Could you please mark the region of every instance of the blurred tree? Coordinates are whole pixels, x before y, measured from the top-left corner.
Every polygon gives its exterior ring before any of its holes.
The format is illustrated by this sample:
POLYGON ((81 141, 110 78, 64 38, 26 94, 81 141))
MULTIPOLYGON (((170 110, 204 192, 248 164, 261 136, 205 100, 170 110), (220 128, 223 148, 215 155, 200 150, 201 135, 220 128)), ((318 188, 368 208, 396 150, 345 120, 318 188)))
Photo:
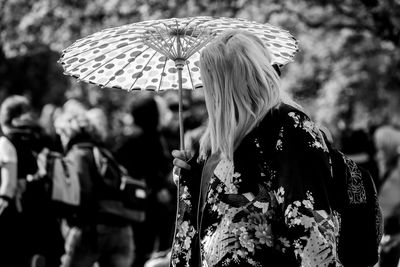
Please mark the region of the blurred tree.
MULTIPOLYGON (((350 105, 364 107, 351 110, 365 110, 372 114, 388 114, 399 106, 400 32, 400 5, 398 0, 285 0, 167 0, 163 1, 151 0, 93 0, 89 1, 73 0, 2 0, 0 4, 0 75, 5 76, 0 82, 0 88, 4 88, 0 94, 0 100, 5 91, 10 92, 30 90, 32 96, 37 98, 38 106, 57 97, 62 101, 63 94, 58 93, 62 85, 52 85, 61 79, 60 84, 68 86, 68 81, 55 75, 49 75, 47 71, 60 72, 55 64, 47 65, 38 61, 49 62, 57 58, 47 53, 58 53, 77 39, 105 28, 118 26, 143 20, 200 15, 239 17, 279 25, 289 30, 300 41, 300 51, 294 62, 283 69, 283 86, 294 94, 320 120, 331 125, 335 125, 343 112, 350 105), (54 78, 40 78, 40 72, 44 76, 54 78)), ((117 109, 126 98, 111 90, 99 91, 83 84, 73 82, 68 96, 78 96, 93 104, 105 106, 107 110, 117 109)))
MULTIPOLYGON (((138 0, 134 1, 118 0, 94 0, 90 1, 68 0, 2 0, 0 6, 0 74, 4 73, 5 78, 0 83, 1 88, 5 88, 4 95, 0 95, 0 101, 5 95, 13 93, 27 93, 33 97, 35 106, 39 108, 48 101, 61 103, 64 99, 56 83, 68 84, 69 78, 57 77, 48 81, 48 72, 61 71, 55 63, 56 56, 48 54, 42 51, 58 53, 76 40, 102 29, 144 20, 183 16, 188 15, 195 15, 200 13, 217 14, 222 10, 233 10, 225 15, 232 16, 241 8, 240 3, 246 1, 218 1, 210 5, 204 6, 205 1, 179 0, 158 1, 154 0, 138 0), (49 62, 50 58, 54 64, 50 66, 43 67, 44 62, 49 62), (38 64, 43 64, 39 68, 38 64)), ((87 90, 88 86, 83 84, 79 85, 72 82, 67 97, 76 97, 82 99, 90 98, 94 99, 98 93, 94 90, 87 90)), ((101 104, 106 105, 107 109, 121 105, 104 103, 109 99, 116 99, 108 96, 118 94, 104 89, 101 104)), ((118 100, 123 101, 125 97, 118 100)), ((66 90, 65 85, 62 90, 66 90)))
POLYGON ((289 30, 299 39, 300 47, 300 52, 293 63, 288 65, 284 73, 283 85, 295 95, 299 101, 307 103, 306 107, 321 121, 334 128, 343 114, 343 110, 351 108, 354 112, 351 117, 356 121, 360 120, 361 109, 372 115, 379 114, 382 119, 384 114, 393 113, 400 104, 399 76, 400 56, 400 2, 390 0, 343 0, 335 1, 297 0, 281 1, 273 0, 267 1, 255 0, 237 15, 283 26, 289 30))

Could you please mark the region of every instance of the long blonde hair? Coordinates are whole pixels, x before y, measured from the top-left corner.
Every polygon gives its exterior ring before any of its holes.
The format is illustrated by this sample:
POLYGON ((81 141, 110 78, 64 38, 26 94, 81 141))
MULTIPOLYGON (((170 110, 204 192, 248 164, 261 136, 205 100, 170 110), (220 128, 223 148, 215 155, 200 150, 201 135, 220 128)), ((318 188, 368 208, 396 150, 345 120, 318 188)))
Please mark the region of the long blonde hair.
POLYGON ((200 154, 203 158, 209 153, 220 152, 229 159, 233 159, 233 153, 243 139, 264 117, 267 113, 284 99, 289 99, 281 90, 279 76, 271 64, 271 56, 259 38, 245 31, 234 30, 226 32, 211 43, 202 51, 200 59, 200 66, 204 92, 209 119, 207 129, 200 142, 200 154))

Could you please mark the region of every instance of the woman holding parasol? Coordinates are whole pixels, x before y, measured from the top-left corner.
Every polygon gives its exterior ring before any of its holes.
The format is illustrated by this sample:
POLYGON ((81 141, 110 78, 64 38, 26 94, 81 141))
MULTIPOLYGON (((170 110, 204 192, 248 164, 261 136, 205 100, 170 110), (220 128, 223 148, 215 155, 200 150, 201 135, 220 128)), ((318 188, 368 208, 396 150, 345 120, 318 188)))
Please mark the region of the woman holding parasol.
POLYGON ((185 262, 192 266, 342 266, 338 257, 337 242, 339 235, 339 219, 328 200, 327 179, 331 177, 328 149, 321 133, 305 113, 280 89, 279 76, 272 66, 270 53, 259 38, 246 31, 233 30, 223 33, 203 50, 200 57, 200 66, 209 120, 207 128, 200 142, 200 151, 188 161, 189 152, 173 150, 175 171, 181 171, 180 184, 185 191, 181 197, 190 196, 192 201, 198 195, 198 201, 186 202, 188 210, 196 210, 194 217, 182 215, 176 236, 172 254, 172 266, 182 266, 185 262))

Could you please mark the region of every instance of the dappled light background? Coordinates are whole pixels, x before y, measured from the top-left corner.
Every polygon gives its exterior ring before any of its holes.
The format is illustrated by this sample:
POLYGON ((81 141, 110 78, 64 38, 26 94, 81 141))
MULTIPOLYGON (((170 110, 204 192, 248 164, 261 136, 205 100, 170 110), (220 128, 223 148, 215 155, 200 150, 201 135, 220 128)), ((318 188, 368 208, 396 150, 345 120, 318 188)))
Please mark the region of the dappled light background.
MULTIPOLYGON (((383 183, 387 177, 400 183, 400 0, 159 0, 0 0, 0 105, 6 97, 16 94, 26 96, 31 102, 40 124, 62 152, 62 146, 56 134, 54 122, 60 113, 86 112, 107 147, 116 154, 131 175, 149 176, 152 180, 154 206, 160 209, 148 209, 149 219, 135 230, 135 262, 133 267, 143 267, 151 252, 161 252, 157 257, 164 259, 164 266, 168 266, 168 252, 171 244, 176 208, 176 187, 173 182, 171 150, 179 148, 178 90, 169 90, 160 92, 138 91, 129 92, 119 89, 103 88, 82 82, 63 74, 63 69, 58 62, 63 50, 79 39, 104 29, 149 20, 198 16, 241 18, 262 23, 269 23, 286 29, 299 41, 299 51, 293 61, 281 68, 281 86, 301 105, 312 120, 317 122, 327 137, 347 156, 370 171, 378 188, 383 188, 380 198, 389 203, 399 200, 398 188, 383 183), (153 239, 145 244, 149 233, 153 234, 153 239), (153 153, 158 148, 158 158, 153 153), (146 132, 150 127, 153 132, 146 132)), ((186 148, 193 148, 203 132, 207 117, 202 88, 193 91, 183 90, 183 116, 186 148)), ((394 217, 399 218, 400 210, 394 217)))
POLYGON ((300 51, 294 61, 283 68, 282 84, 306 109, 316 120, 330 129, 334 135, 339 134, 340 121, 350 119, 361 127, 367 127, 392 121, 399 121, 400 51, 400 22, 398 1, 381 0, 331 1, 312 1, 239 0, 231 1, 190 0, 146 1, 106 0, 80 1, 73 0, 9 0, 0 2, 1 49, 0 55, 0 100, 6 96, 15 93, 28 95, 38 111, 48 102, 59 106, 69 98, 80 98, 90 106, 101 106, 111 118, 135 95, 112 89, 99 89, 76 81, 63 75, 61 67, 57 63, 61 51, 78 39, 105 28, 146 20, 165 18, 203 15, 235 17, 274 24, 287 29, 300 41, 300 51))
POLYGON ((10 0, 0 2, 1 49, 0 55, 0 100, 9 94, 20 93, 28 95, 37 109, 48 103, 61 104, 68 98, 81 98, 90 105, 103 107, 111 117, 127 101, 135 95, 112 89, 99 89, 73 80, 63 75, 61 67, 56 63, 62 50, 78 39, 105 28, 146 20, 175 17, 205 15, 235 17, 274 24, 287 29, 300 41, 300 51, 293 62, 283 68, 282 84, 306 109, 317 121, 325 125, 335 134, 339 134, 340 120, 350 118, 361 127, 385 123, 389 120, 396 121, 399 113, 400 28, 399 5, 398 1, 381 0, 331 1, 281 1, 241 0, 229 1, 191 0, 145 1, 103 0, 84 1, 70 0, 10 0))

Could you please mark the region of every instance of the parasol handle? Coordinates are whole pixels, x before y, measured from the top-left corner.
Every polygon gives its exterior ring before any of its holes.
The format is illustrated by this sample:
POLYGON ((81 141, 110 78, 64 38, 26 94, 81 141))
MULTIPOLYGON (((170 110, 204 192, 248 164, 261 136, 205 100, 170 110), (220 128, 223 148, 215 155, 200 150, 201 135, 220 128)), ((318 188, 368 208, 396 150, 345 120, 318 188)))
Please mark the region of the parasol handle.
POLYGON ((180 141, 180 150, 185 150, 184 138, 184 134, 183 115, 182 107, 183 105, 183 99, 182 78, 183 63, 176 61, 176 65, 178 73, 179 99, 179 107, 178 111, 179 121, 180 141))

